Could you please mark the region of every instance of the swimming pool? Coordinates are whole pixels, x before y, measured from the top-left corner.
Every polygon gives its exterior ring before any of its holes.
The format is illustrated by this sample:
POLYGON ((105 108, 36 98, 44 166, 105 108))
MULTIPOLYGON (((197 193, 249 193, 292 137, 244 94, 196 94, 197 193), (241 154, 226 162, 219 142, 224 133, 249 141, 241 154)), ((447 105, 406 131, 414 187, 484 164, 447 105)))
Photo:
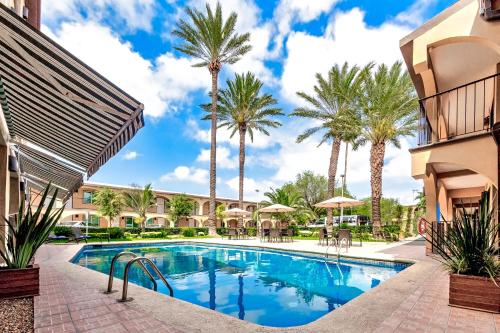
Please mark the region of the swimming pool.
MULTIPOLYGON (((175 297, 237 318, 262 325, 278 327, 298 326, 311 322, 332 311, 391 277, 407 267, 407 264, 376 261, 341 260, 338 264, 334 262, 327 262, 322 258, 291 252, 242 247, 187 243, 158 243, 111 246, 87 245, 72 259, 73 263, 104 273, 108 274, 112 258, 119 252, 129 251, 148 258, 154 262, 172 285, 175 297)), ((130 282, 152 289, 152 281, 136 266, 130 273, 130 282)), ((125 264, 131 257, 119 259, 116 265, 115 276, 122 279, 125 264)), ((158 280, 158 291, 168 295, 168 289, 158 280)))

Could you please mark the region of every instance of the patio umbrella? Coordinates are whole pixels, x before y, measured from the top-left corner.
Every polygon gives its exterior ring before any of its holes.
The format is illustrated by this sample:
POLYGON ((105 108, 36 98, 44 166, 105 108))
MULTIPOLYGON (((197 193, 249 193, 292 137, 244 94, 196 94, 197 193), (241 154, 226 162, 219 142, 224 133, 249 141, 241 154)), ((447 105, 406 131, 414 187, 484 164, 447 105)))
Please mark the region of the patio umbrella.
POLYGON ((317 207, 324 208, 335 208, 350 207, 359 206, 364 204, 364 202, 350 198, 338 196, 318 203, 314 205, 317 207))
POLYGON ((224 213, 227 217, 240 217, 247 216, 251 213, 250 212, 237 208, 231 208, 233 209, 225 210, 224 213))
MULTIPOLYGON (((319 203, 315 204, 316 207, 325 208, 341 208, 359 206, 364 204, 364 202, 350 198, 339 196, 337 196, 319 203)), ((342 211, 341 209, 341 214, 339 222, 339 226, 342 223, 343 217, 342 211)))
POLYGON ((272 204, 274 205, 269 206, 259 209, 259 212, 264 213, 279 213, 292 212, 296 210, 294 208, 279 204, 272 204))

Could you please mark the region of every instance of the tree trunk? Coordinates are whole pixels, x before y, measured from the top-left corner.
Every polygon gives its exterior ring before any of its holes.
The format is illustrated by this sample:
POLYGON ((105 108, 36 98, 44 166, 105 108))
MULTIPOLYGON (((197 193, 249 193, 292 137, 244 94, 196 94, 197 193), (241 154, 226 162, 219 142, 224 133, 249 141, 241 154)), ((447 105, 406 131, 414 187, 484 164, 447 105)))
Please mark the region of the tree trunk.
POLYGON ((210 64, 209 69, 212 76, 212 88, 211 90, 212 94, 211 117, 211 136, 210 159, 210 179, 209 183, 210 189, 209 212, 209 219, 208 234, 211 236, 217 236, 216 229, 216 146, 217 142, 216 138, 217 124, 217 120, 218 84, 218 75, 220 68, 220 63, 217 61, 210 64))
MULTIPOLYGON (((330 162, 328 172, 328 186, 327 191, 328 199, 334 196, 335 184, 335 180, 337 169, 338 160, 340 149, 341 144, 341 140, 336 137, 332 144, 332 149, 330 158, 330 162)), ((333 225, 333 208, 329 208, 327 211, 327 225, 333 225)))
MULTIPOLYGON (((245 153, 245 149, 246 129, 246 125, 240 125, 239 130, 240 141, 239 142, 239 208, 243 210, 244 209, 243 204, 244 182, 244 175, 245 153)), ((238 228, 243 228, 243 217, 238 218, 238 228)))
POLYGON ((372 144, 370 152, 371 181, 371 189, 372 211, 373 233, 374 236, 380 236, 381 220, 381 212, 380 203, 382 195, 382 175, 384 162, 385 150, 385 143, 379 143, 375 144, 372 144))

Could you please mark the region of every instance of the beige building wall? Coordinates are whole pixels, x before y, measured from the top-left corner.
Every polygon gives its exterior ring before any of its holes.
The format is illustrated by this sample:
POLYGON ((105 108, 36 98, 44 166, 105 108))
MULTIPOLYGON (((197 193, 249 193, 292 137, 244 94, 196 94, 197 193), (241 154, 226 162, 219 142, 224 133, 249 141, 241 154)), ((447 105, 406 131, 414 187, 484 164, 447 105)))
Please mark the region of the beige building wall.
MULTIPOLYGON (((410 150, 412 158, 412 177, 423 180, 427 206, 426 217, 427 221, 452 221, 461 205, 468 205, 470 211, 477 209, 481 193, 489 189, 498 201, 499 153, 497 140, 493 134, 492 127, 500 121, 500 21, 486 21, 480 14, 479 0, 460 0, 400 41, 400 47, 407 66, 421 101, 421 115, 419 137, 419 146, 410 150)), ((493 208, 497 216, 498 203, 494 202, 493 208)))
MULTIPOLYGON (((118 192, 124 192, 132 190, 134 188, 115 185, 105 185, 88 183, 81 186, 77 193, 76 191, 66 205, 66 209, 62 221, 77 221, 86 220, 89 215, 99 215, 97 208, 94 204, 84 202, 85 193, 93 193, 105 187, 110 188, 118 192)), ((168 212, 168 203, 174 196, 182 194, 168 191, 155 190, 156 202, 156 206, 149 210, 148 217, 152 219, 152 224, 161 226, 174 227, 174 222, 169 219, 168 212)), ((208 218, 209 197, 205 196, 190 194, 186 194, 195 204, 195 208, 187 220, 180 222, 180 226, 187 227, 203 227, 208 218)), ((138 216, 130 208, 126 207, 119 217, 113 220, 111 225, 126 228, 126 220, 138 216)), ((239 207, 237 199, 222 198, 218 198, 216 203, 224 205, 227 209, 239 207)), ((244 209, 251 212, 257 209, 257 202, 244 201, 244 209)), ((99 223, 100 227, 108 227, 108 218, 99 216, 99 223)), ((221 221, 218 221, 218 227, 222 226, 221 221)), ((250 216, 244 220, 251 220, 251 214, 250 216)))

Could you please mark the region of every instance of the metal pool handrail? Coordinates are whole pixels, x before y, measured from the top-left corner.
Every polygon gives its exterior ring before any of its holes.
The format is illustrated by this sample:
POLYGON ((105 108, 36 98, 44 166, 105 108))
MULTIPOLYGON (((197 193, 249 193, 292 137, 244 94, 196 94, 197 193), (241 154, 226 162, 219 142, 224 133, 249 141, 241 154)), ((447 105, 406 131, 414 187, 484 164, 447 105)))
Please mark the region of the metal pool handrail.
POLYGON ((127 264, 124 271, 123 286, 122 297, 120 301, 122 302, 131 301, 133 298, 127 298, 128 288, 128 278, 130 267, 136 262, 141 263, 140 267, 146 270, 145 266, 142 263, 142 261, 146 261, 152 268, 160 278, 169 290, 169 294, 172 298, 174 295, 173 289, 155 264, 149 258, 143 257, 137 257, 130 260, 127 264))
MULTIPOLYGON (((107 294, 116 292, 112 290, 114 274, 114 267, 117 260, 119 258, 126 255, 131 256, 134 258, 137 258, 137 256, 134 252, 123 251, 114 256, 111 262, 110 270, 109 274, 108 285, 107 290, 103 293, 107 294)), ((142 266, 142 267, 145 272, 149 277, 153 283, 154 292, 155 291, 157 291, 157 283, 153 276, 152 275, 147 269, 142 262, 139 261, 140 266, 142 266)))

